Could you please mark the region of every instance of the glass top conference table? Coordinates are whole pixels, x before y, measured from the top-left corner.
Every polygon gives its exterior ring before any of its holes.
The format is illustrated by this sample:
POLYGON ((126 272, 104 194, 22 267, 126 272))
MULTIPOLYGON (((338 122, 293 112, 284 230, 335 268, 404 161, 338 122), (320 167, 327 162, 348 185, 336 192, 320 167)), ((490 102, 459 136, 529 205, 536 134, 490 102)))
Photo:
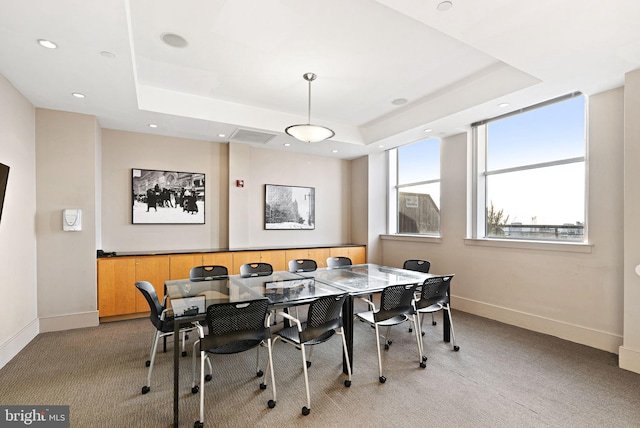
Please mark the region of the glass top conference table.
MULTIPOLYGON (((307 304, 320 297, 348 292, 350 297, 346 299, 343 308, 343 324, 351 366, 353 367, 353 323, 354 297, 379 293, 386 287, 393 285, 421 284, 426 279, 435 275, 372 264, 363 264, 332 268, 322 268, 315 271, 294 273, 286 271, 279 271, 267 276, 241 278, 240 274, 201 281, 187 279, 165 281, 166 293, 169 297, 176 321, 174 325, 174 426, 178 427, 179 377, 179 360, 180 356, 179 325, 205 319, 207 307, 213 304, 246 301, 263 298, 270 299, 270 308, 277 309, 307 304)), ((450 339, 450 328, 448 317, 443 316, 443 338, 447 343, 450 339)), ((343 358, 343 372, 347 372, 346 362, 343 358)))

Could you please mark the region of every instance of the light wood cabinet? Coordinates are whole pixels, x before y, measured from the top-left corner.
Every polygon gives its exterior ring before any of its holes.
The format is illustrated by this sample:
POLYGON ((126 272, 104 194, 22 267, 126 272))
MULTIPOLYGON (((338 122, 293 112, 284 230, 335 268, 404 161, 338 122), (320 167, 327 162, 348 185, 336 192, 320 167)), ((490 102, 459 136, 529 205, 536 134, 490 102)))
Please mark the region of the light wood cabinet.
POLYGON ((285 250, 285 259, 288 270, 288 263, 290 260, 301 259, 310 259, 315 260, 319 268, 326 267, 326 259, 331 256, 330 252, 330 248, 317 248, 313 249, 301 249, 285 250))
POLYGON ((169 277, 169 269, 168 256, 144 256, 142 257, 123 257, 98 259, 98 308, 100 318, 106 317, 149 312, 149 306, 145 298, 135 287, 135 281, 148 281, 153 285, 160 300, 164 295, 164 283, 169 277))
POLYGON ((259 262, 268 263, 272 265, 274 271, 278 271, 287 270, 287 266, 285 259, 286 250, 267 250, 263 251, 251 251, 233 252, 233 274, 240 274, 240 267, 242 264, 259 262))
POLYGON ((330 249, 330 257, 342 256, 350 258, 353 264, 361 264, 366 263, 366 247, 354 246, 356 247, 336 247, 330 249))
POLYGON ((188 278, 191 267, 203 265, 222 265, 227 267, 230 274, 239 274, 240 266, 245 263, 262 262, 272 264, 274 271, 288 270, 288 260, 306 258, 315 260, 320 268, 326 266, 326 258, 333 256, 349 256, 354 264, 366 263, 366 248, 362 246, 346 247, 249 251, 178 254, 172 255, 127 256, 107 258, 98 258, 97 263, 98 310, 101 319, 108 318, 131 317, 143 315, 149 312, 149 307, 144 297, 135 287, 135 282, 144 280, 152 283, 160 300, 164 297, 164 284, 166 280, 188 278))
POLYGON ((170 270, 170 280, 189 278, 190 271, 192 267, 207 265, 219 265, 227 267, 230 274, 233 272, 233 253, 225 252, 221 252, 217 253, 199 253, 172 255, 169 256, 170 270))

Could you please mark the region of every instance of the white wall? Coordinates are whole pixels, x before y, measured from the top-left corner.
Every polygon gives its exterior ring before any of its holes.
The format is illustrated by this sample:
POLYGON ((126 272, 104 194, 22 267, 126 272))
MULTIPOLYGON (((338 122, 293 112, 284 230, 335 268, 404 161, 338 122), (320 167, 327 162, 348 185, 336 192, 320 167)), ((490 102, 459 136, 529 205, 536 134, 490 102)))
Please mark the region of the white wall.
POLYGON ((95 255, 96 245, 96 180, 97 134, 100 129, 94 116, 43 109, 36 109, 36 169, 37 207, 36 224, 38 263, 38 312, 40 319, 40 331, 50 331, 98 325, 95 255), (62 212, 64 208, 82 209, 82 230, 77 232, 65 232, 62 228, 62 212))
POLYGON ((2 295, 3 309, 0 313, 0 367, 2 367, 37 335, 39 328, 37 309, 36 234, 34 225, 36 212, 35 109, 5 78, 0 75, 0 162, 10 167, 3 212, 0 221, 0 294, 2 295))
POLYGON ((589 103, 589 170, 588 221, 590 246, 566 246, 549 244, 531 245, 512 243, 494 245, 467 239, 467 190, 468 138, 466 133, 442 141, 441 239, 399 239, 391 237, 383 240, 384 264, 399 266, 407 258, 424 258, 432 261, 432 273, 456 273, 452 286, 452 304, 455 308, 616 353, 622 340, 623 279, 622 275, 623 241, 622 217, 623 121, 623 89, 617 89, 590 97, 589 103))

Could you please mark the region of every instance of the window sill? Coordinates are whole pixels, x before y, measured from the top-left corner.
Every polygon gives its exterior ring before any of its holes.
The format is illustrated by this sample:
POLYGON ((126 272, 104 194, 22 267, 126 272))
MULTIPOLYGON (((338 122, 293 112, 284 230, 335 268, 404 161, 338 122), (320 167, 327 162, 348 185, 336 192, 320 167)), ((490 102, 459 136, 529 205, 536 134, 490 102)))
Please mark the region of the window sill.
POLYGON ((441 243, 442 240, 440 236, 430 235, 425 235, 391 234, 384 234, 380 235, 381 240, 399 241, 412 242, 441 243))
POLYGON ((485 247, 510 248, 549 251, 567 252, 578 253, 592 253, 593 244, 586 243, 564 242, 536 241, 511 240, 497 239, 465 239, 464 241, 465 245, 485 247))

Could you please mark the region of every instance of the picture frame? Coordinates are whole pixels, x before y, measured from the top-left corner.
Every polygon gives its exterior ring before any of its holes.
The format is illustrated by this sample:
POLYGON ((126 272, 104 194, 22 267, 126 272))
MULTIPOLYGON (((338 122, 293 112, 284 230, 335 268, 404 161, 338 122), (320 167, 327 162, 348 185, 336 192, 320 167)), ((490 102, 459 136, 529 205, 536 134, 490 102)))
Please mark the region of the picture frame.
POLYGON ((132 219, 132 224, 205 224, 205 173, 156 170, 135 168, 131 171, 132 219))
POLYGON ((264 227, 267 230, 311 230, 315 229, 315 188, 311 187, 265 184, 264 227))

